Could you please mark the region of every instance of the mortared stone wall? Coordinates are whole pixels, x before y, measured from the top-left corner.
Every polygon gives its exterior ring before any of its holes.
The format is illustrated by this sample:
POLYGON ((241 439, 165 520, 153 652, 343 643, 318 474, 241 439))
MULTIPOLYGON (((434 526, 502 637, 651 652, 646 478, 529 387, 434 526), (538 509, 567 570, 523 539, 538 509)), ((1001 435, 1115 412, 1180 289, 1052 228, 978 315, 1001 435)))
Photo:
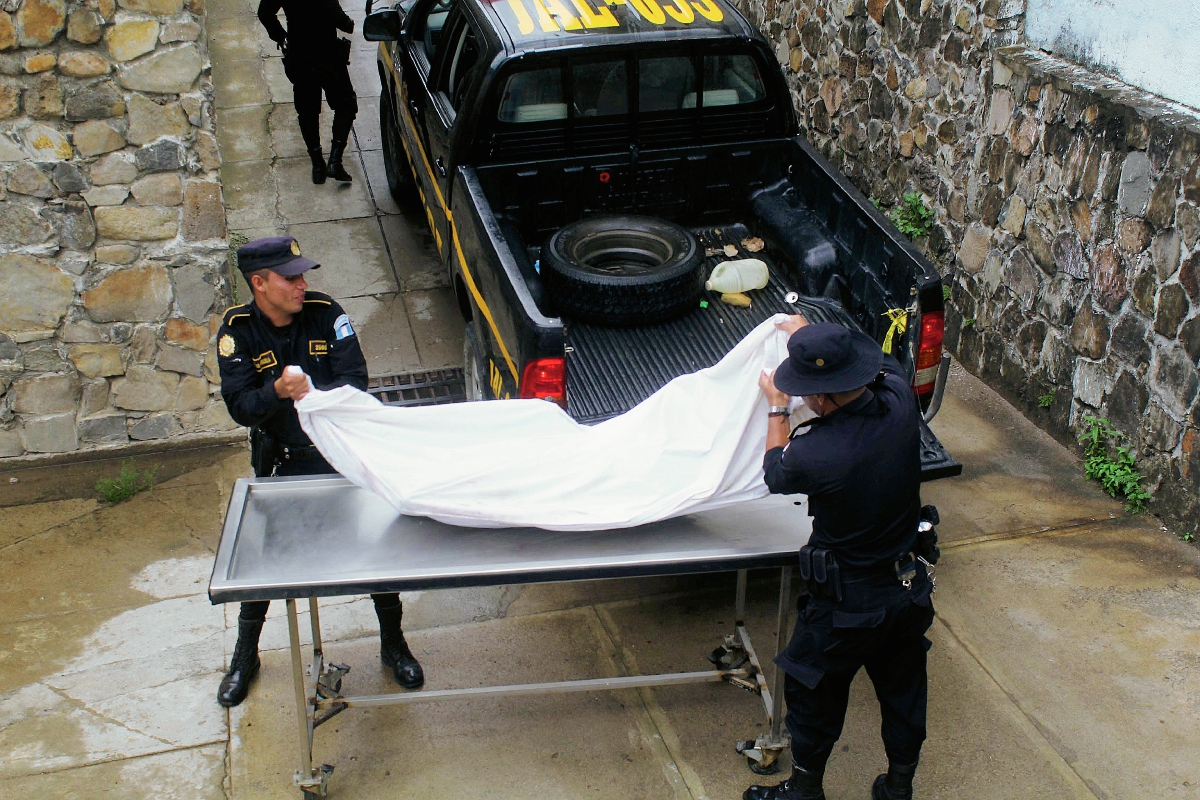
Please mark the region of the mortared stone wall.
POLYGON ((1059 440, 1074 446, 1087 414, 1107 417, 1124 436, 1154 496, 1150 509, 1170 519, 1182 534, 1200 528, 1200 404, 1197 400, 1200 336, 1200 115, 1024 45, 1025 0, 740 0, 742 9, 767 35, 786 73, 804 134, 867 195, 888 211, 906 193, 917 189, 937 212, 932 231, 916 243, 939 266, 953 293, 948 304, 946 346, 969 371, 980 376, 1059 440))
POLYGON ((212 339, 229 296, 225 215, 218 176, 219 158, 213 127, 211 83, 204 34, 204 0, 7 0, 0 4, 0 457, 66 452, 234 428, 221 401, 212 339))

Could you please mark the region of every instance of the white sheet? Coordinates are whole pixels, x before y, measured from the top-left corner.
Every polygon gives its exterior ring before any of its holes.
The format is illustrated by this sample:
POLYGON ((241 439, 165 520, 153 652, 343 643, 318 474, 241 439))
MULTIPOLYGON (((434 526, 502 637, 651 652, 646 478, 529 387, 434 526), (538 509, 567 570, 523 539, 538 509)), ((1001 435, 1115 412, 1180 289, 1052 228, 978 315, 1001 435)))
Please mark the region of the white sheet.
MULTIPOLYGON (((402 514, 431 517, 447 523, 475 527, 533 526, 551 530, 592 530, 622 528, 765 497, 762 464, 767 426, 766 401, 758 386, 759 371, 774 369, 786 356, 786 335, 774 327, 781 315, 758 326, 715 366, 677 378, 624 415, 590 426, 578 424, 555 404, 541 400, 513 400, 407 408, 387 407, 368 394, 350 387, 311 392, 296 404, 301 424, 326 459, 346 478, 382 497, 402 514)), ((795 422, 812 415, 802 403, 792 413, 795 422)))

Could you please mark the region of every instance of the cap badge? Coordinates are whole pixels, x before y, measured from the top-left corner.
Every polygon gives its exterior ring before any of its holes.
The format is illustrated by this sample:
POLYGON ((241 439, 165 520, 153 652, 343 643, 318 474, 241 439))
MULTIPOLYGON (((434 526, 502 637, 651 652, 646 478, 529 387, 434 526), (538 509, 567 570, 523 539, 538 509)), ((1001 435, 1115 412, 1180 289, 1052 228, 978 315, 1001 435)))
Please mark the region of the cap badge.
POLYGON ((814 360, 817 367, 823 367, 825 364, 825 360, 822 358, 818 358, 814 360))
POLYGON ((296 256, 300 256, 301 254, 299 246, 297 241, 293 239, 290 244, 290 249, 292 254, 296 256))
POLYGON ((218 353, 223 357, 230 357, 235 351, 235 340, 229 334, 225 334, 220 339, 218 343, 218 353))

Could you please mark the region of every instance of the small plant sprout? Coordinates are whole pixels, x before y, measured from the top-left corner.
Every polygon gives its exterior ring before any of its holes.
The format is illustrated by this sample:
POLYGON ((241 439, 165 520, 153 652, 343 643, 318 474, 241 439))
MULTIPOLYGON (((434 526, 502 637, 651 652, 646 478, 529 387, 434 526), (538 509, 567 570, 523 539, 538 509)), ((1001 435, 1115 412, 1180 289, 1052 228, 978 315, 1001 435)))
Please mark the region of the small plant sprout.
POLYGON ((935 216, 935 212, 925 204, 924 199, 920 192, 915 191, 904 194, 900 203, 891 211, 890 216, 899 231, 911 238, 920 238, 929 234, 932 222, 935 216))
POLYGON ((972 316, 968 318, 964 318, 962 322, 962 328, 966 329, 974 326, 976 321, 972 316))
POLYGON ((1086 477, 1097 481, 1113 497, 1124 497, 1126 510, 1131 513, 1139 513, 1145 510, 1151 495, 1139 484, 1143 477, 1134 467, 1135 460, 1129 449, 1115 444, 1125 436, 1112 427, 1107 419, 1087 415, 1083 418, 1084 432, 1080 438, 1085 454, 1084 466, 1086 477))
POLYGON ((132 457, 123 463, 120 473, 115 479, 103 478, 98 481, 95 488, 97 497, 108 504, 113 505, 129 499, 139 493, 153 487, 156 469, 142 471, 136 470, 132 457))
POLYGON ((952 294, 950 286, 946 284, 943 284, 942 289, 943 300, 948 302, 951 298, 951 294, 952 294))
POLYGON ((1037 397, 1039 408, 1049 408, 1054 402, 1055 398, 1055 394, 1053 390, 1051 390, 1037 397))

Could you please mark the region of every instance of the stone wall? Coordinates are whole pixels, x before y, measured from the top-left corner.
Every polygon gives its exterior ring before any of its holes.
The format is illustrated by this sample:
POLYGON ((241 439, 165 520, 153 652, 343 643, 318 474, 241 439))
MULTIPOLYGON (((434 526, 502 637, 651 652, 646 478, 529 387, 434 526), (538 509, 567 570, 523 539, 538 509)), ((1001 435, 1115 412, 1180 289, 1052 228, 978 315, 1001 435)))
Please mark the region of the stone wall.
POLYGON ((948 308, 946 347, 1063 443, 1075 444, 1085 414, 1103 414, 1125 435, 1155 496, 1150 506, 1186 533, 1200 526, 1200 463, 1197 361, 1200 357, 1200 138, 1197 118, 1155 98, 1023 46, 1024 0, 742 0, 744 12, 768 35, 787 74, 804 133, 862 189, 886 209, 907 191, 919 190, 938 212, 931 233, 917 243, 940 268, 953 292, 948 308))
POLYGON ((228 297, 224 211, 217 171, 219 160, 213 129, 211 85, 203 33, 205 0, 5 0, 0 9, 0 457, 62 452, 234 427, 220 399, 212 338, 228 297))

